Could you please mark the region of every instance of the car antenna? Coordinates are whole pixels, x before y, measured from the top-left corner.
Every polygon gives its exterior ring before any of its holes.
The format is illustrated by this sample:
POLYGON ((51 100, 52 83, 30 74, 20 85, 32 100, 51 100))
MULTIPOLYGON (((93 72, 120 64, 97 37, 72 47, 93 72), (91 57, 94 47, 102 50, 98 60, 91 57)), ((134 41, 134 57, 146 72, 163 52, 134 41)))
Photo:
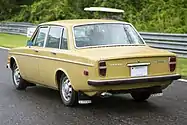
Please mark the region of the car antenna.
MULTIPOLYGON (((85 11, 96 12, 106 13, 104 16, 104 19, 111 19, 122 20, 122 15, 124 14, 124 10, 112 8, 100 7, 87 7, 89 8, 84 8, 85 11), (117 13, 115 15, 112 13, 117 13)), ((101 17, 102 18, 103 20, 103 17, 101 17)))

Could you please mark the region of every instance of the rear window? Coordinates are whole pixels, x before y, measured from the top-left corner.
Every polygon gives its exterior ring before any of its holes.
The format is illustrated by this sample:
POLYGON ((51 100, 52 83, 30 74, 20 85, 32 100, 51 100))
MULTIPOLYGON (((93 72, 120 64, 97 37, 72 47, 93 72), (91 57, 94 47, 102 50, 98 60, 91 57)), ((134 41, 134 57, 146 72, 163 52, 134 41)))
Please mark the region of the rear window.
POLYGON ((77 26, 74 27, 74 32, 76 47, 80 47, 99 46, 108 46, 125 45, 144 45, 144 43, 138 34, 131 25, 127 24, 105 24, 101 23, 103 24, 98 23, 100 24, 93 24, 77 26))

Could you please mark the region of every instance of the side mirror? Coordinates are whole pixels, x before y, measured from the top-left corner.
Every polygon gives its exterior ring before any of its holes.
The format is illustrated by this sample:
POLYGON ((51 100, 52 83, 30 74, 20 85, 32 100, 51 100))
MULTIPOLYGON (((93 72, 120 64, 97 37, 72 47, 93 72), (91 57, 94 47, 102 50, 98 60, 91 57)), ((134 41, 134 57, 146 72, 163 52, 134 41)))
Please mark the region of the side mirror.
POLYGON ((27 46, 33 46, 33 44, 31 40, 28 40, 27 42, 27 46))

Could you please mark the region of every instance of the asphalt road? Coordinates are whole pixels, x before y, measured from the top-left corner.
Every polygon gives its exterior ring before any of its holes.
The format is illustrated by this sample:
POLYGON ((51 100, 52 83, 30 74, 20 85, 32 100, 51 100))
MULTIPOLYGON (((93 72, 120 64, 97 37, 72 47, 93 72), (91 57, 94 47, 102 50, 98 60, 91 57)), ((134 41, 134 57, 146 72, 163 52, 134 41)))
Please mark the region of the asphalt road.
POLYGON ((72 108, 65 107, 62 103, 60 99, 59 93, 57 91, 42 87, 35 87, 29 88, 25 91, 19 91, 15 90, 11 80, 11 74, 10 70, 6 69, 7 51, 5 50, 0 50, 0 125, 187 125, 187 83, 175 81, 169 88, 164 91, 164 97, 153 97, 148 100, 148 102, 138 103, 134 102, 129 95, 121 95, 113 97, 107 99, 97 100, 91 105, 80 105, 76 107, 72 108))

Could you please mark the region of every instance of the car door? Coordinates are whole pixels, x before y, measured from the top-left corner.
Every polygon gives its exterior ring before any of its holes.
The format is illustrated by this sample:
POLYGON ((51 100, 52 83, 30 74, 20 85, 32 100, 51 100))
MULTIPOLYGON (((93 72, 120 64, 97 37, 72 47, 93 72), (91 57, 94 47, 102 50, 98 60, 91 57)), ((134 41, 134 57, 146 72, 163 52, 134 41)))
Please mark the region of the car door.
POLYGON ((45 46, 42 50, 42 55, 40 55, 46 58, 41 58, 39 61, 39 67, 40 77, 42 81, 42 83, 46 85, 51 87, 55 87, 56 86, 55 81, 55 76, 57 68, 60 68, 57 65, 61 62, 56 59, 60 59, 62 54, 63 54, 63 51, 67 51, 67 41, 66 32, 64 32, 64 27, 58 26, 50 26, 49 31, 49 33, 46 41, 45 46))
POLYGON ((39 69, 38 65, 39 67, 39 62, 37 61, 41 58, 40 55, 41 51, 40 51, 44 46, 44 44, 46 40, 49 28, 47 27, 49 26, 42 26, 37 28, 37 31, 31 39, 32 43, 32 46, 28 46, 28 47, 27 51, 28 55, 25 55, 28 57, 24 60, 29 63, 25 63, 25 68, 24 68, 25 73, 24 73, 27 80, 32 81, 30 82, 35 82, 40 83, 40 78, 39 69))

